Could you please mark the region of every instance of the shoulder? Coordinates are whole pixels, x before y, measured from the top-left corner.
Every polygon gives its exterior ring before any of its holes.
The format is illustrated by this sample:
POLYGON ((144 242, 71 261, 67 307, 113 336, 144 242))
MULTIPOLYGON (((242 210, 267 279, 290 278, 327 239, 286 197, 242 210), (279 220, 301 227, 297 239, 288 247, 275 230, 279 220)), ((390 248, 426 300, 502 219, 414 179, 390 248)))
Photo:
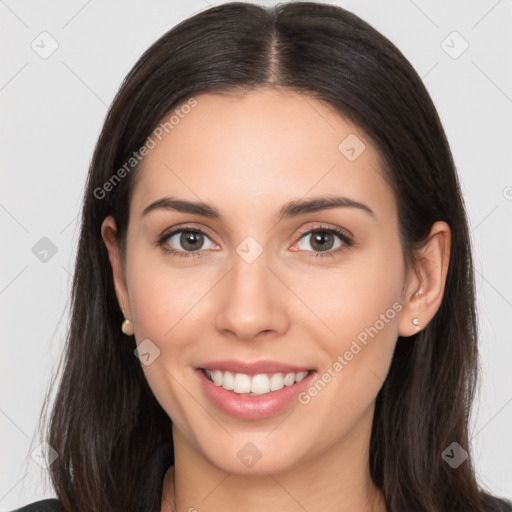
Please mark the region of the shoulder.
POLYGON ((486 493, 481 493, 482 500, 484 504, 486 512, 512 512, 512 501, 492 496, 486 493))
POLYGON ((31 503, 11 512, 64 512, 64 509, 58 499, 53 498, 51 499, 46 499, 31 503))

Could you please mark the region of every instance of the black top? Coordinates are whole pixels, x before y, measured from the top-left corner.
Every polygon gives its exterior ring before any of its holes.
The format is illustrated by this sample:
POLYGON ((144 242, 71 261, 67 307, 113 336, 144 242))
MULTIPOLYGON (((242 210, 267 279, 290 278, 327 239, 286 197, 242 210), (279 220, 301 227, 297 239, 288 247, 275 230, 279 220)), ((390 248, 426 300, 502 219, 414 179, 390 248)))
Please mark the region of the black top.
MULTIPOLYGON (((168 442, 160 445, 154 453, 146 466, 141 480, 143 483, 141 488, 145 490, 143 497, 143 501, 138 508, 141 512, 161 512, 161 499, 163 488, 163 482, 166 472, 172 463, 171 449, 170 442, 168 442)), ((65 512, 58 499, 45 499, 22 507, 12 512, 65 512)), ((484 498, 486 509, 490 512, 512 512, 512 502, 503 500, 484 494, 484 498)))
MULTIPOLYGON (((141 504, 136 508, 142 512, 161 512, 161 499, 165 474, 172 464, 171 442, 160 444, 145 467, 141 480, 144 491, 141 504)), ((58 499, 53 498, 38 501, 27 505, 12 512, 64 512, 64 509, 58 499)))

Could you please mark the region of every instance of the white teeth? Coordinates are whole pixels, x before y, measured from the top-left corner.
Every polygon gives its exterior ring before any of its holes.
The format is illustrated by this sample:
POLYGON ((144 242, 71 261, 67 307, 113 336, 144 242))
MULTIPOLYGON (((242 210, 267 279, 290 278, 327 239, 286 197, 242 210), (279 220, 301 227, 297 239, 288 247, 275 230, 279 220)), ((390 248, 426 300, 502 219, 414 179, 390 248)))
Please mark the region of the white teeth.
POLYGON ((205 370, 207 375, 214 384, 229 391, 233 391, 238 394, 262 395, 279 390, 286 386, 290 386, 303 380, 308 375, 307 371, 296 373, 277 373, 269 375, 267 374, 258 374, 252 377, 241 373, 234 374, 228 371, 214 370, 205 370))
POLYGON ((222 383, 222 387, 227 390, 234 390, 234 375, 230 372, 226 371, 223 375, 222 383))
POLYGON ((221 371, 219 370, 214 370, 212 374, 212 379, 214 383, 218 386, 221 386, 223 381, 223 376, 221 371))
POLYGON ((284 381, 281 373, 277 374, 275 374, 271 377, 270 382, 270 390, 272 391, 276 391, 282 389, 284 386, 284 381))
POLYGON ((251 385, 251 392, 257 394, 264 394, 270 392, 270 380, 268 376, 264 374, 258 374, 252 378, 251 385))
MULTIPOLYGON (((234 378, 234 387, 233 391, 236 393, 249 393, 251 390, 251 379, 248 375, 237 373, 234 378)), ((216 384, 222 387, 222 384, 216 384)))
POLYGON ((295 382, 300 382, 306 377, 308 372, 302 372, 297 374, 296 374, 295 378, 295 382))
POLYGON ((288 373, 284 378, 284 385, 286 386, 290 386, 294 384, 295 380, 295 374, 293 373, 288 373))

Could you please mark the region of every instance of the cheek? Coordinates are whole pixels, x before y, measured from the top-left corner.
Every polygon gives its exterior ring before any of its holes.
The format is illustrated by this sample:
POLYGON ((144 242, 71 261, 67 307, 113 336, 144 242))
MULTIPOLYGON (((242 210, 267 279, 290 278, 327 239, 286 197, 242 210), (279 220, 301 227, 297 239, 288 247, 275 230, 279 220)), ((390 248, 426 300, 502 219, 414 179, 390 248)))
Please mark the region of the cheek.
POLYGON ((318 379, 298 398, 307 416, 316 418, 315 422, 308 422, 312 435, 316 435, 327 445, 340 436, 348 435, 360 419, 366 417, 388 373, 398 334, 398 318, 401 307, 402 271, 400 250, 390 253, 378 251, 373 254, 368 252, 363 260, 351 264, 323 283, 322 293, 309 294, 309 304, 319 315, 332 332, 327 331, 323 323, 315 322, 316 341, 319 351, 323 356, 323 363, 318 372, 318 379), (326 424, 333 425, 328 433, 325 429, 326 424), (391 266, 388 261, 395 262, 391 266))
POLYGON ((299 292, 306 296, 308 305, 321 321, 316 322, 316 339, 326 355, 325 366, 326 372, 337 361, 338 374, 343 374, 348 389, 374 381, 380 386, 388 371, 398 334, 398 318, 402 308, 401 299, 403 280, 403 269, 401 248, 397 242, 389 245, 381 244, 373 250, 365 251, 364 257, 354 257, 328 277, 307 291, 306 286, 299 292))
POLYGON ((203 280, 192 279, 190 271, 182 271, 165 264, 165 260, 152 257, 147 258, 141 253, 132 257, 131 267, 128 273, 128 285, 137 346, 149 339, 158 348, 159 352, 149 352, 152 359, 154 354, 158 354, 150 364, 141 366, 147 381, 156 399, 181 431, 189 431, 194 420, 201 412, 186 390, 191 389, 190 380, 195 379, 188 368, 194 359, 194 339, 202 336, 197 332, 202 312, 200 301, 206 292, 203 280))
POLYGON ((134 322, 137 339, 149 338, 160 344, 168 344, 172 339, 174 344, 182 338, 174 336, 175 332, 190 324, 191 320, 197 313, 196 308, 206 292, 205 285, 206 276, 201 277, 201 271, 193 272, 188 269, 169 265, 165 258, 154 251, 141 251, 132 256, 131 265, 128 269, 128 283, 131 309, 134 322))

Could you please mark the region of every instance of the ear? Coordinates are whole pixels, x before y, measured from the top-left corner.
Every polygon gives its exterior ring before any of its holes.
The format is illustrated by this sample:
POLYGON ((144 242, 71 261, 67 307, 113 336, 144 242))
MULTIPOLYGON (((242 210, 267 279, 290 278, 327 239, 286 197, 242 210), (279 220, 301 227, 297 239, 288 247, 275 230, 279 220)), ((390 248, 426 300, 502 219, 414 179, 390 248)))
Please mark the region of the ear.
POLYGON ((440 306, 443 297, 450 258, 451 236, 451 230, 447 223, 442 221, 438 221, 433 224, 428 238, 425 244, 415 252, 414 268, 409 271, 407 278, 398 328, 399 335, 406 337, 415 334, 426 326, 434 316, 440 306))
POLYGON ((119 305, 126 319, 132 321, 132 317, 127 288, 119 244, 117 236, 117 231, 115 219, 111 216, 107 216, 104 220, 101 227, 101 234, 104 242, 107 248, 113 275, 115 290, 119 305))

